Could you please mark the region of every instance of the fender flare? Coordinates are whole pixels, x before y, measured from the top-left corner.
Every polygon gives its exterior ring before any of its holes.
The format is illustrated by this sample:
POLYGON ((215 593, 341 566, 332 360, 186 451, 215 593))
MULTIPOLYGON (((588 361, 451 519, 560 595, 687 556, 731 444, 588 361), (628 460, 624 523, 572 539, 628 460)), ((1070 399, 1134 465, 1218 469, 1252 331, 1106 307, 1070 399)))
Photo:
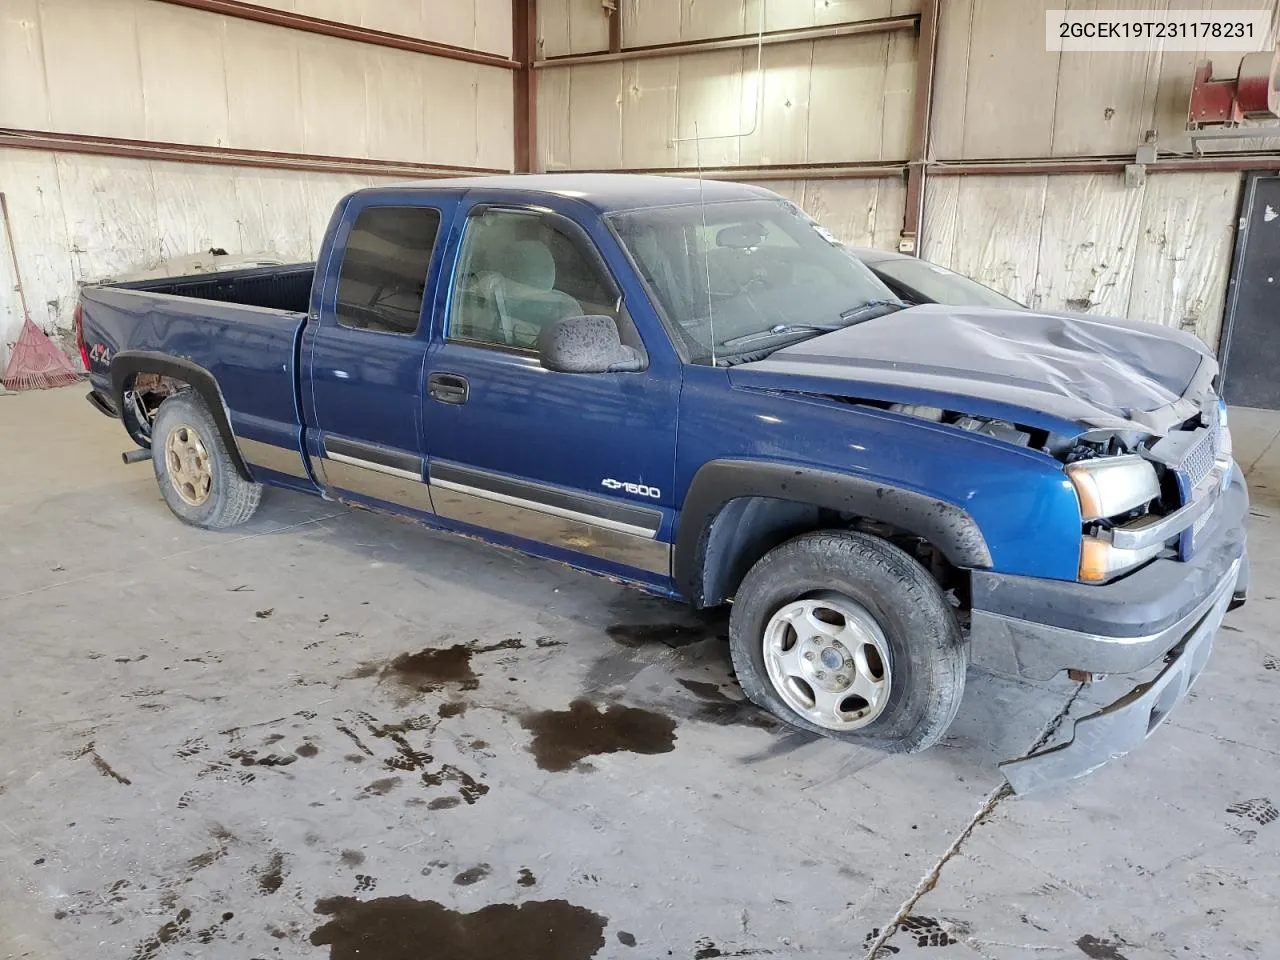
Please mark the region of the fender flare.
POLYGON ((226 404, 216 379, 210 371, 191 361, 166 354, 144 351, 125 351, 115 355, 111 362, 112 396, 122 421, 134 440, 144 447, 151 445, 133 433, 126 418, 128 408, 124 400, 124 394, 132 379, 139 374, 151 374, 167 376, 188 383, 206 404, 218 428, 225 446, 240 476, 247 481, 253 479, 239 449, 232 429, 226 404))
POLYGON ((955 566, 963 568, 990 568, 992 555, 978 525, 966 511, 956 505, 917 492, 890 486, 862 477, 786 464, 736 460, 717 460, 706 463, 697 471, 686 495, 678 523, 673 558, 673 576, 683 595, 701 606, 704 595, 704 568, 712 523, 726 505, 741 498, 766 498, 833 510, 887 523, 930 541, 955 566))

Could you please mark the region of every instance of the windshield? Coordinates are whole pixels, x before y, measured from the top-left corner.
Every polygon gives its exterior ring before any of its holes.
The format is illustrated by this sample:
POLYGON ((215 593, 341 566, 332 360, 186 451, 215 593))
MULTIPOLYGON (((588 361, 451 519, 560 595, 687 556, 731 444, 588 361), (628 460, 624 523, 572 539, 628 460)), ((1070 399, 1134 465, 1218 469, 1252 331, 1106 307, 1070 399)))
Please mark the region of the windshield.
POLYGON ((873 316, 883 303, 888 310, 899 306, 891 290, 860 262, 848 256, 833 237, 787 200, 762 199, 698 205, 644 209, 611 216, 616 232, 631 255, 674 331, 684 342, 695 364, 747 356, 873 316))
POLYGON ((882 260, 874 263, 874 270, 886 278, 889 283, 903 287, 902 292, 910 299, 954 306, 973 306, 1023 310, 1024 306, 971 279, 924 260, 912 258, 882 260))

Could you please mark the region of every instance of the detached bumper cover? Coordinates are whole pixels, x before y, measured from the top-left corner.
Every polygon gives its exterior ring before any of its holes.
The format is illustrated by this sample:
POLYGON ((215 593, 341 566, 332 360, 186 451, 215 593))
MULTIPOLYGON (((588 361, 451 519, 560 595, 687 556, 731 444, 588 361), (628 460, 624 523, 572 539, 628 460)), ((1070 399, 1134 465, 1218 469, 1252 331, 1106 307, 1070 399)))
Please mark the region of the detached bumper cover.
POLYGON ((1035 679, 1047 679, 1068 668, 1101 674, 1134 673, 1164 660, 1161 673, 1104 709, 1075 723, 1068 741, 1000 767, 1018 794, 1083 775, 1139 746, 1188 692, 1208 660, 1215 634, 1228 608, 1248 590, 1248 559, 1246 550, 1247 488, 1238 468, 1208 522, 1194 557, 1186 562, 1159 559, 1136 573, 1103 587, 974 572, 971 640, 983 658, 997 667, 1035 679))
POLYGON ((1001 764, 1000 769, 1016 793, 1024 794, 1039 788, 1083 776, 1112 760, 1123 756, 1141 744, 1187 694, 1209 659, 1215 634, 1231 600, 1238 564, 1237 560, 1207 612, 1168 655, 1169 663, 1155 679, 1140 685, 1106 708, 1076 722, 1070 740, 1020 759, 1001 764))

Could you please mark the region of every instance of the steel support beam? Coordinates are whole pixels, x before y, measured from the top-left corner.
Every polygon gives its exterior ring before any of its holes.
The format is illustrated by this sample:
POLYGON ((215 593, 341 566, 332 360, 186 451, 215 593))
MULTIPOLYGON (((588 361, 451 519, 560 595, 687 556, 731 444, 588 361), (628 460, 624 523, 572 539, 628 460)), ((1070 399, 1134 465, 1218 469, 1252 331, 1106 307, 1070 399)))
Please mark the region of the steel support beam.
POLYGON ((609 51, 612 55, 622 52, 622 11, 621 4, 624 0, 612 0, 613 6, 605 8, 609 19, 609 51))
MULTIPOLYGON (((847 164, 780 164, 702 169, 700 174, 703 179, 748 181, 842 179, 901 179, 906 169, 905 163, 889 161, 847 164)), ((574 170, 578 173, 620 173, 696 177, 700 172, 695 168, 629 168, 625 169, 574 170)))
MULTIPOLYGON (((1094 157, 1090 158, 1052 158, 1000 161, 959 161, 930 163, 928 167, 930 176, 990 176, 1096 174, 1123 174, 1126 167, 1134 164, 1133 157, 1094 157)), ((1197 172, 1242 172, 1264 170, 1280 170, 1280 153, 1273 154, 1224 156, 1209 158, 1172 158, 1145 164, 1146 173, 1197 172)))
POLYGON ((448 59, 509 69, 516 69, 516 61, 497 54, 372 29, 267 7, 241 0, 157 0, 169 4, 326 36, 435 56, 448 59))
POLYGON ((767 46, 898 31, 914 30, 920 18, 914 15, 876 19, 821 27, 771 31, 712 39, 622 48, 613 52, 565 55, 536 60, 534 65, 541 69, 595 63, 648 59, 743 48, 752 48, 760 44, 767 46))
POLYGON ((434 178, 478 174, 506 173, 500 169, 268 151, 155 141, 148 141, 8 128, 0 128, 0 148, 43 150, 57 153, 88 154, 127 158, 210 165, 264 168, 406 178, 434 178))
POLYGON ((514 168, 516 172, 529 173, 536 171, 538 161, 537 138, 537 76, 534 69, 537 53, 537 0, 513 0, 513 54, 519 65, 514 76, 514 168))
POLYGON ((936 67, 937 34, 939 7, 939 0, 922 0, 917 51, 911 159, 907 169, 904 221, 899 243, 899 251, 919 254, 928 172, 927 164, 929 152, 933 90, 936 67))

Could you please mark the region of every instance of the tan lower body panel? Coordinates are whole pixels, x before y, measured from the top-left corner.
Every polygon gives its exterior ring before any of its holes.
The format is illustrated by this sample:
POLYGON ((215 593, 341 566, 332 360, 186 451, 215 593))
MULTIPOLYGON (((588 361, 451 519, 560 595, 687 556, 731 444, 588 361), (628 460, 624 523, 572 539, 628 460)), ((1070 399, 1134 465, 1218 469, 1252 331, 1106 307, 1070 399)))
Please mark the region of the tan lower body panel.
POLYGON ((324 484, 335 489, 406 507, 424 513, 434 513, 431 492, 426 483, 392 475, 373 469, 329 459, 319 460, 313 457, 312 464, 318 476, 323 478, 324 484))
POLYGON ((237 437, 236 442, 243 458, 249 465, 271 470, 285 475, 302 479, 309 479, 302 456, 298 451, 254 440, 237 437))
POLYGON ((656 574, 667 575, 670 571, 670 546, 655 539, 612 530, 586 522, 547 514, 532 508, 500 502, 437 486, 432 487, 432 496, 438 516, 630 566, 656 574))

